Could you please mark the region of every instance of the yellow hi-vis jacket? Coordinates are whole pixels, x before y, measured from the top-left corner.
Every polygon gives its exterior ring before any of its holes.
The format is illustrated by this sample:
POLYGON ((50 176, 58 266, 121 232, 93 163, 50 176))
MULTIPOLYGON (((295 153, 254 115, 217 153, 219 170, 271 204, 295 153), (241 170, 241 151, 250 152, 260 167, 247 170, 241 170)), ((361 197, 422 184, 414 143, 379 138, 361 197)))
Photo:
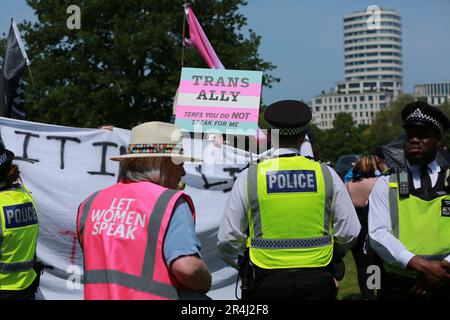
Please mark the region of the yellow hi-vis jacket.
POLYGON ((249 234, 247 241, 251 261, 259 267, 267 269, 319 267, 328 265, 332 259, 333 251, 332 208, 333 194, 333 185, 331 175, 326 165, 301 156, 275 158, 251 165, 248 170, 247 187, 249 234))
POLYGON ((25 186, 19 186, 6 190, 0 191, 0 290, 22 290, 28 288, 34 280, 36 276, 33 266, 36 249, 39 227, 36 207, 33 198, 25 186))
MULTIPOLYGON (((442 260, 450 254, 450 195, 444 193, 442 196, 438 196, 428 201, 411 194, 407 197, 399 197, 397 175, 391 174, 389 180, 389 203, 392 232, 395 237, 401 241, 406 248, 414 254, 419 256, 427 260, 442 260)), ((408 277, 415 277, 415 272, 408 269, 402 269, 386 263, 384 263, 384 267, 387 272, 399 274, 408 277)))

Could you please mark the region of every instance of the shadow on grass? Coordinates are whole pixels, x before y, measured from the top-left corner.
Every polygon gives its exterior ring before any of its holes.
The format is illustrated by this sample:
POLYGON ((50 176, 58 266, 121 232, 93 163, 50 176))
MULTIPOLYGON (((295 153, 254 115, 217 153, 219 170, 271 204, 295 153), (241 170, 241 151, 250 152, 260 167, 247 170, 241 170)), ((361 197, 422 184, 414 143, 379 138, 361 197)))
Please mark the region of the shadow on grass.
POLYGON ((341 300, 362 300, 362 298, 361 294, 353 293, 352 294, 348 294, 342 297, 341 300))

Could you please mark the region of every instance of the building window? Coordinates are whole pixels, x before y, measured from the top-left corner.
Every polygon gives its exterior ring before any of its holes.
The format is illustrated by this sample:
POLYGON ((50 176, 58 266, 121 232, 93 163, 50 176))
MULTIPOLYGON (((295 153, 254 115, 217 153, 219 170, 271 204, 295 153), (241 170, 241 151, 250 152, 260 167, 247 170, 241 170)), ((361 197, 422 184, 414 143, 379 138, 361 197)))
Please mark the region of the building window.
POLYGON ((360 102, 364 102, 365 101, 365 97, 364 96, 360 96, 360 102))
POLYGON ((373 96, 369 95, 368 98, 369 101, 373 101, 373 96))
POLYGON ((318 112, 320 111, 320 107, 316 107, 315 109, 317 113, 318 112))

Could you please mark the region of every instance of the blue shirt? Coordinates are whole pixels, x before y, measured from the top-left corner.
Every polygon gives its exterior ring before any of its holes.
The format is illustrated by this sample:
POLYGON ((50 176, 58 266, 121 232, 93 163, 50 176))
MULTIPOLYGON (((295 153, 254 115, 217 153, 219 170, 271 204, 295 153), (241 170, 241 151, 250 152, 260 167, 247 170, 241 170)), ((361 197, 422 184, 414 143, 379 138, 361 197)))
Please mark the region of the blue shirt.
POLYGON ((201 245, 199 240, 196 235, 194 222, 192 218, 192 214, 188 204, 182 197, 176 203, 173 215, 169 224, 164 243, 164 257, 168 267, 176 259, 181 256, 196 255, 200 256, 201 245))

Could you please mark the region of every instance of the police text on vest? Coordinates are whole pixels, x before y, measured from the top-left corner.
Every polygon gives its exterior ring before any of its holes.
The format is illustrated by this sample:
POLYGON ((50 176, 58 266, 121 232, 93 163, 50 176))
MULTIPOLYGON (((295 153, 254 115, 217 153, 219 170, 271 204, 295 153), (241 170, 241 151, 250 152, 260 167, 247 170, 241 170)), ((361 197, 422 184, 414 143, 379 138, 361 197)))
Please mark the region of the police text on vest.
POLYGON ((300 192, 317 192, 317 182, 316 175, 315 171, 311 170, 281 170, 279 171, 270 171, 266 172, 266 178, 267 192, 268 194, 273 193, 300 192))
POLYGON ((14 228, 23 227, 36 224, 38 223, 37 216, 35 209, 32 203, 30 201, 29 203, 6 206, 3 207, 3 210, 5 218, 5 228, 14 228))

